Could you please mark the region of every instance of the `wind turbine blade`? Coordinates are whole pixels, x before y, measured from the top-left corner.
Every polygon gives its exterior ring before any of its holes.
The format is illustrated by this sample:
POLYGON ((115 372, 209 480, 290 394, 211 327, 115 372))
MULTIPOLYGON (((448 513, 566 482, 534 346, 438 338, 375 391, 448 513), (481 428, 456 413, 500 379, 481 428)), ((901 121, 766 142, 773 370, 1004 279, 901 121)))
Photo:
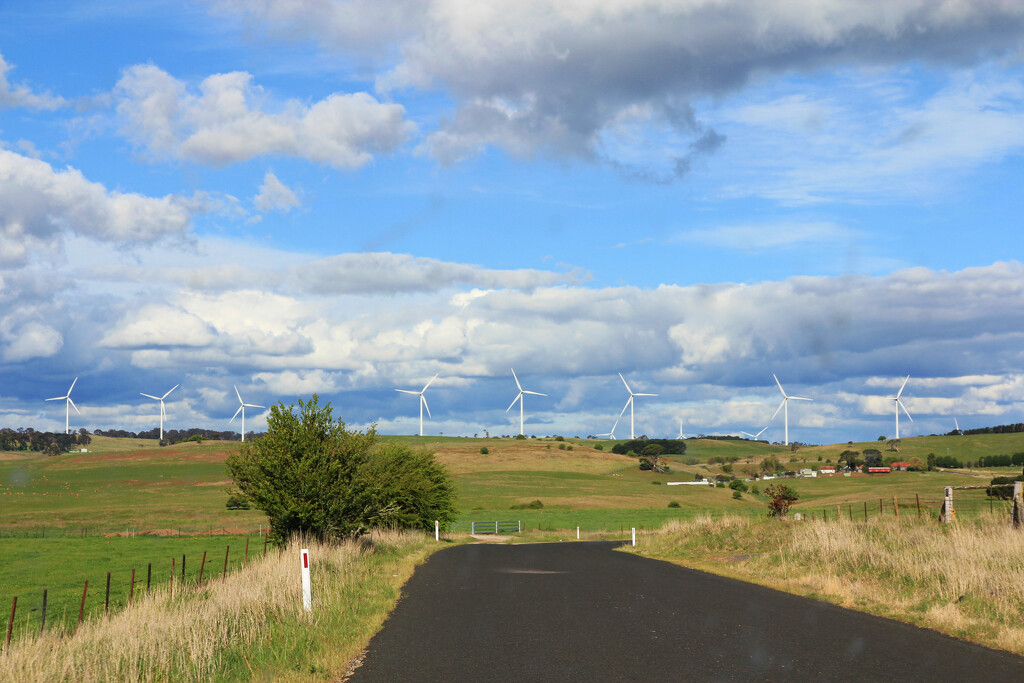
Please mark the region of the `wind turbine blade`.
POLYGON ((782 397, 784 398, 786 397, 785 393, 785 389, 782 388, 782 383, 778 381, 778 377, 775 377, 775 372, 770 375, 775 378, 775 382, 778 386, 778 390, 782 392, 782 397))
POLYGON ((235 391, 237 396, 240 403, 240 404, 244 404, 244 401, 242 400, 239 392, 236 385, 233 385, 235 391))
POLYGON ((759 431, 755 437, 755 440, 759 438, 761 435, 768 427, 766 425, 766 427, 759 431))
POLYGON ((901 408, 902 408, 904 412, 911 421, 913 421, 912 417, 907 410, 902 402, 902 401, 897 400, 897 405, 901 408))
POLYGON ((242 404, 246 407, 263 408, 265 408, 266 406, 254 404, 242 404))
POLYGON ((424 395, 421 392, 420 396, 422 403, 428 414, 428 417, 432 417, 427 401, 424 395))
POLYGON ((542 393, 533 391, 523 390, 522 393, 526 394, 542 396, 547 396, 547 394, 542 393))
POLYGON ((740 433, 752 439, 756 439, 755 435, 751 434, 741 430, 740 433))
MULTIPOLYGON (((633 400, 633 396, 631 393, 630 397, 625 404, 620 414, 618 419, 621 419, 625 411, 630 405, 633 400)), ((616 423, 617 425, 617 420, 616 423)))
POLYGON ((164 394, 161 398, 161 400, 164 399, 171 393, 181 385, 175 385, 174 387, 164 394))
POLYGON ((67 400, 70 405, 74 408, 79 415, 81 414, 79 410, 70 397, 69 395, 67 399, 67 400))
POLYGON ((908 375, 900 389, 896 395, 896 399, 899 399, 906 385, 909 380, 909 375, 908 375))
POLYGON ((809 398, 793 396, 786 397, 790 400, 798 400, 811 401, 814 399, 809 398))
POLYGON ((68 398, 68 396, 64 396, 62 397, 58 397, 43 399, 46 401, 64 400, 68 398))
POLYGON ((156 400, 162 400, 161 398, 140 392, 140 395, 156 400))
POLYGON ((633 393, 628 384, 624 378, 621 373, 618 373, 625 387, 632 397, 633 393))
POLYGON ((521 399, 522 393, 521 391, 513 400, 512 402, 506 410, 506 412, 509 412, 516 402, 517 401, 521 399))
POLYGON ((77 382, 78 377, 76 377, 73 381, 72 385, 70 387, 68 392, 68 396, 70 396, 70 394, 72 391, 74 387, 77 382))
POLYGON ((510 368, 514 377, 517 387, 520 391, 521 393, 522 389, 522 388, 517 376, 514 370, 514 368, 510 368))
POLYGON ((244 404, 243 404, 239 406, 239 407, 236 411, 236 412, 233 416, 229 422, 233 422, 233 421, 243 409, 244 408, 244 404))
POLYGON ((408 390, 396 389, 397 392, 405 393, 410 394, 416 395, 420 395, 421 392, 411 391, 413 390, 408 390))
POLYGON ((437 374, 436 374, 426 383, 421 391, 421 393, 426 391, 427 389, 433 381, 437 378, 439 373, 437 374))
POLYGON ((774 420, 774 419, 785 404, 787 400, 787 398, 783 398, 783 400, 779 405, 777 409, 773 415, 771 419, 770 417, 769 423, 774 420))
POLYGON ((955 425, 956 429, 956 431, 960 431, 957 418, 954 418, 955 425))
POLYGON ((637 394, 633 394, 633 396, 647 396, 654 397, 658 396, 657 394, 649 393, 635 393, 637 394))

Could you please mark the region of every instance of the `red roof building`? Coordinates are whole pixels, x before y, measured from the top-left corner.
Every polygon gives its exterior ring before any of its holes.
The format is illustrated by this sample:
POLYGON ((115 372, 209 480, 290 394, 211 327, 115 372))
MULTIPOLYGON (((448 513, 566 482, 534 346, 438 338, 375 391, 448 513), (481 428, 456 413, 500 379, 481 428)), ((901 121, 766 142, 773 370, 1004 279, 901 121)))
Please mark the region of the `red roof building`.
POLYGON ((890 467, 894 470, 905 471, 909 469, 910 463, 908 462, 893 462, 890 467))
POLYGON ((890 467, 868 467, 868 474, 887 474, 892 471, 890 467))

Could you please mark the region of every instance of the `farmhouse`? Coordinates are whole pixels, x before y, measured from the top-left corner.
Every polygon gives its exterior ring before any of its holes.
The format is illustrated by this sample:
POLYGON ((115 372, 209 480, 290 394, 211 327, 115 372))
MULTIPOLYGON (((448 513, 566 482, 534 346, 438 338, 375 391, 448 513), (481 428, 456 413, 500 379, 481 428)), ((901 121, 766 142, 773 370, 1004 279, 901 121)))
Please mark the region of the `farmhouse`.
POLYGON ((820 474, 835 474, 836 468, 832 466, 827 465, 820 468, 820 474))
POLYGON ((892 462, 890 466, 893 471, 906 471, 909 469, 910 463, 908 462, 892 462))

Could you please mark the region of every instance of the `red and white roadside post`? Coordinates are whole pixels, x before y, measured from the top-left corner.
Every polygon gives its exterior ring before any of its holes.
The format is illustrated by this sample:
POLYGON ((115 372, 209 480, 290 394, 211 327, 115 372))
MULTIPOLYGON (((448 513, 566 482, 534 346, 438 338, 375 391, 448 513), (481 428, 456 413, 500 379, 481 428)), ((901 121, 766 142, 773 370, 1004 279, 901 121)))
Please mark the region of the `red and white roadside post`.
POLYGON ((308 549, 301 549, 301 567, 302 597, 304 611, 310 612, 312 608, 311 587, 309 560, 309 553, 308 549))

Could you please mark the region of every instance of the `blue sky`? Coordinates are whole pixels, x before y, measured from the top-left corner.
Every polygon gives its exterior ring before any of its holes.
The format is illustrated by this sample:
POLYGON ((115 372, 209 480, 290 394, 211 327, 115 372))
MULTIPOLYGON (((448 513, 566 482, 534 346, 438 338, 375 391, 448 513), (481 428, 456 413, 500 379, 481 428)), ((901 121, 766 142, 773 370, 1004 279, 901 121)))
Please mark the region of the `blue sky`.
MULTIPOLYGON (((419 389, 434 373, 427 433, 518 432, 512 366, 528 388, 550 394, 527 401, 527 434, 608 433, 627 398, 617 374, 656 397, 637 401, 637 434, 719 434, 760 431, 779 405, 773 371, 791 393, 815 399, 791 407, 790 438, 815 444, 892 435, 892 395, 909 373, 903 435, 1020 421, 1024 269, 1020 264, 1024 126, 1023 7, 1012 1, 863 3, 843 0, 534 1, 197 1, 192 2, 4 3, 0 13, 0 425, 61 429, 64 416, 54 402, 77 375, 75 427, 144 430, 156 425, 157 409, 139 395, 181 385, 167 403, 168 426, 225 429, 237 403, 233 383, 250 403, 287 403, 318 391, 348 423, 404 434, 417 430, 416 400, 394 389, 419 389)), ((782 440, 781 414, 763 436, 782 440)), ((264 425, 254 410, 246 427, 264 425)))

